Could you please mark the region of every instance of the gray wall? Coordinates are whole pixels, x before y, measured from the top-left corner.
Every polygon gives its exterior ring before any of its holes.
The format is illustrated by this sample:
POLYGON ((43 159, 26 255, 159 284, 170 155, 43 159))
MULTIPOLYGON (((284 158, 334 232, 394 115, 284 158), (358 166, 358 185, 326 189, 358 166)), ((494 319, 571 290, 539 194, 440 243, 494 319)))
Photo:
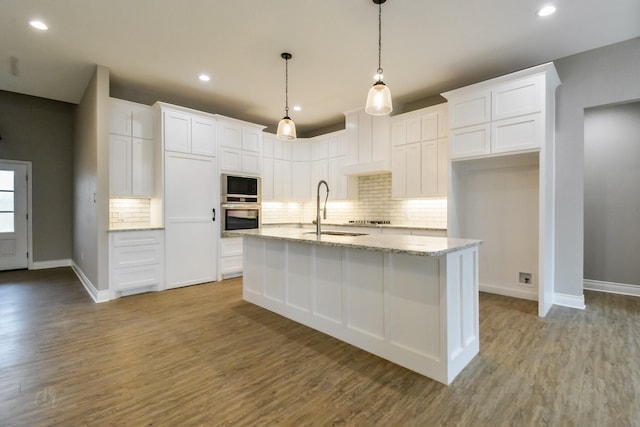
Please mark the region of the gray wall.
POLYGON ((585 143, 584 262, 584 279, 625 284, 640 285, 640 264, 638 260, 640 247, 640 101, 629 104, 592 108, 585 111, 585 143))
POLYGON ((90 82, 76 111, 75 120, 73 180, 74 195, 73 200, 74 220, 73 243, 73 260, 97 290, 108 290, 108 242, 107 238, 108 220, 108 172, 109 78, 108 69, 97 65, 96 71, 90 82))
POLYGON ((583 296, 584 198, 584 112, 585 108, 640 99, 640 38, 630 40, 557 60, 555 64, 562 83, 557 92, 556 117, 556 250, 555 292, 576 296, 583 296))
POLYGON ((71 258, 72 250, 72 164, 73 118, 74 105, 62 102, 8 92, 0 91, 0 159, 32 161, 32 207, 33 261, 67 260, 71 258))

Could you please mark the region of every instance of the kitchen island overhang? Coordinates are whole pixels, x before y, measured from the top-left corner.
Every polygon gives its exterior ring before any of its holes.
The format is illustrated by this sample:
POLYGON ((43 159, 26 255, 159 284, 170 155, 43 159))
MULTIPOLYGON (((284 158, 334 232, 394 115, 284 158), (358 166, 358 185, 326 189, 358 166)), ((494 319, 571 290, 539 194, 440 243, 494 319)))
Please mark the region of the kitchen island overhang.
POLYGON ((310 234, 302 229, 271 228, 242 232, 244 239, 243 299, 445 384, 449 384, 479 351, 478 262, 478 247, 482 241, 419 236, 379 235, 344 236, 310 234))

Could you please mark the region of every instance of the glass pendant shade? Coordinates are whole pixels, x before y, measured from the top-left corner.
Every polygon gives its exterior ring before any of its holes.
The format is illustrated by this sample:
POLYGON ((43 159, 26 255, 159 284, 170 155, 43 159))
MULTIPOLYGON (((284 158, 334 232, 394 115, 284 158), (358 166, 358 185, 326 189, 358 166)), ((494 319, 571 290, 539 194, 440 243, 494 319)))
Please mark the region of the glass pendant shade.
POLYGON ((387 115, 393 111, 390 89, 381 81, 377 81, 373 86, 368 93, 365 109, 365 113, 372 115, 387 115))
POLYGON ((286 116, 278 122, 277 133, 277 138, 283 140, 291 140, 296 139, 296 129, 295 124, 291 118, 286 116))

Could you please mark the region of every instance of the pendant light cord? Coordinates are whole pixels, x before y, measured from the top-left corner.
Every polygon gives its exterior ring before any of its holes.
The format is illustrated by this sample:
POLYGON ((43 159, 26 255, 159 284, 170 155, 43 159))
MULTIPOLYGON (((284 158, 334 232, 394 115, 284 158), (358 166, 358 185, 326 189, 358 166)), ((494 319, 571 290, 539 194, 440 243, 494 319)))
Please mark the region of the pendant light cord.
POLYGON ((379 8, 379 47, 378 45, 379 49, 378 55, 379 59, 378 64, 378 71, 377 69, 378 75, 378 81, 382 80, 382 75, 383 71, 381 67, 381 6, 382 2, 380 2, 379 4, 378 2, 379 8))
POLYGON ((285 59, 285 116, 288 117, 288 113, 289 109, 288 104, 288 59, 285 59))

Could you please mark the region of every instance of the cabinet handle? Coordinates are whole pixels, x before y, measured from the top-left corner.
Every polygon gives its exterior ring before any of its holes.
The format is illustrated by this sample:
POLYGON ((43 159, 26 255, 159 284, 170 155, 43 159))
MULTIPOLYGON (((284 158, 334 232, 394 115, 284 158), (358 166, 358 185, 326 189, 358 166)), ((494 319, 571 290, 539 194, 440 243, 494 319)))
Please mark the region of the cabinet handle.
POLYGON ((214 221, 215 223, 216 217, 216 210, 214 207, 212 210, 213 215, 212 217, 212 221, 214 221))

